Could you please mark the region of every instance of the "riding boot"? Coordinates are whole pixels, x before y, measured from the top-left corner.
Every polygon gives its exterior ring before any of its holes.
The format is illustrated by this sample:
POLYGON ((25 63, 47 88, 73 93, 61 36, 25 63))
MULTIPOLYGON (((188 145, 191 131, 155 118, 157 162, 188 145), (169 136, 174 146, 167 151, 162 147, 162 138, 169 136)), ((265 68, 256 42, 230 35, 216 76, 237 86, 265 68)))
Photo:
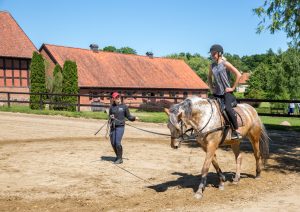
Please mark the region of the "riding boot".
POLYGON ((115 164, 119 164, 123 163, 122 157, 123 151, 122 146, 118 146, 117 149, 117 160, 113 163, 115 164))
POLYGON ((114 162, 117 161, 118 157, 117 156, 117 148, 114 146, 112 146, 115 153, 116 157, 114 160, 114 162))
POLYGON ((232 140, 238 140, 242 139, 242 135, 238 132, 236 130, 232 130, 231 139, 232 140))

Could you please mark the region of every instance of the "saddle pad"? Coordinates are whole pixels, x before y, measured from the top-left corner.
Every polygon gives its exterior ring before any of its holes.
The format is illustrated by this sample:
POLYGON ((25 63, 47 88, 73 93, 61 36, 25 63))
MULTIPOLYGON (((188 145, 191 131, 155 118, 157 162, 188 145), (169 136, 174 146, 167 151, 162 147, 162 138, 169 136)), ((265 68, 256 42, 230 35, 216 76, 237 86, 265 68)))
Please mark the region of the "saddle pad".
POLYGON ((238 105, 237 107, 233 108, 237 114, 237 117, 238 127, 241 127, 245 125, 244 120, 246 120, 246 115, 243 111, 238 105))

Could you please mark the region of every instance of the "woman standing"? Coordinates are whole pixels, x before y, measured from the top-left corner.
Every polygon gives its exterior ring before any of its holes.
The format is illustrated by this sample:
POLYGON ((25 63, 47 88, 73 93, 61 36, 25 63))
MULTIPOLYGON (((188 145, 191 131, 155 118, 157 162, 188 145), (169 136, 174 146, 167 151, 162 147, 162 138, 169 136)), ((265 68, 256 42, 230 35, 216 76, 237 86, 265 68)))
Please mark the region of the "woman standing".
POLYGON ((112 104, 110 107, 109 112, 109 116, 111 120, 110 137, 111 144, 116 155, 116 158, 114 162, 115 164, 119 164, 123 163, 122 157, 123 153, 123 149, 121 143, 125 128, 125 118, 126 118, 131 121, 134 121, 138 119, 137 117, 131 115, 127 106, 126 105, 121 103, 120 95, 117 91, 112 94, 112 104))
POLYGON ((209 66, 208 82, 210 89, 215 97, 220 98, 224 102, 225 106, 225 110, 232 125, 233 129, 231 139, 241 139, 242 137, 238 131, 237 132, 238 126, 237 119, 235 111, 233 109, 233 104, 236 100, 233 94, 233 92, 238 84, 241 74, 233 65, 224 59, 223 54, 223 46, 216 44, 210 47, 210 52, 213 63, 209 66), (235 81, 232 87, 231 86, 227 74, 227 69, 235 75, 235 81))

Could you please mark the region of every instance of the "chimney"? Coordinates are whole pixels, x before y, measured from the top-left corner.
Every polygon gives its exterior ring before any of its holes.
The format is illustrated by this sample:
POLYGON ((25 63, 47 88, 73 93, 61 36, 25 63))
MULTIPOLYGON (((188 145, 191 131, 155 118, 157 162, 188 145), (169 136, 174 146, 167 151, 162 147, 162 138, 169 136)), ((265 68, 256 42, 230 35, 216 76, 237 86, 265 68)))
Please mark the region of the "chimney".
POLYGON ((99 46, 96 44, 90 44, 89 48, 90 46, 90 50, 95 51, 93 52, 98 52, 98 50, 99 46))
POLYGON ((146 52, 146 54, 149 58, 153 58, 153 53, 151 52, 146 52))

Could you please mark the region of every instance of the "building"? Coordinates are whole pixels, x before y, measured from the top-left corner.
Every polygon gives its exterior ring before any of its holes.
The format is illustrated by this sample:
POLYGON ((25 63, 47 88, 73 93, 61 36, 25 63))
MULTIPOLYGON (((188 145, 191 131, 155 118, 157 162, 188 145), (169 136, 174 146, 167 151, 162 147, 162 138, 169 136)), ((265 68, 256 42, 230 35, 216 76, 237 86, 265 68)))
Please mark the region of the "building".
MULTIPOLYGON (((29 68, 33 52, 38 50, 31 41, 9 12, 4 11, 0 11, 0 91, 29 92, 29 68)), ((24 98, 28 98, 28 95, 24 95, 24 98)), ((16 95, 12 98, 16 98, 16 95)))
POLYGON ((163 58, 157 58, 150 54, 148 56, 132 55, 109 52, 104 52, 97 49, 84 49, 53 45, 47 44, 43 44, 39 50, 40 52, 49 63, 48 70, 46 70, 47 75, 51 76, 55 65, 58 64, 62 67, 66 60, 76 61, 78 69, 78 78, 80 94, 89 94, 91 98, 85 98, 81 99, 81 103, 86 104, 90 104, 93 100, 93 95, 102 94, 108 95, 114 91, 118 91, 124 95, 137 95, 157 97, 168 96, 183 96, 185 97, 195 95, 207 97, 208 87, 196 73, 182 60, 163 58))
POLYGON ((242 75, 239 81, 239 83, 236 89, 237 92, 244 93, 246 89, 248 86, 247 80, 248 81, 250 77, 250 73, 242 73, 242 75))

